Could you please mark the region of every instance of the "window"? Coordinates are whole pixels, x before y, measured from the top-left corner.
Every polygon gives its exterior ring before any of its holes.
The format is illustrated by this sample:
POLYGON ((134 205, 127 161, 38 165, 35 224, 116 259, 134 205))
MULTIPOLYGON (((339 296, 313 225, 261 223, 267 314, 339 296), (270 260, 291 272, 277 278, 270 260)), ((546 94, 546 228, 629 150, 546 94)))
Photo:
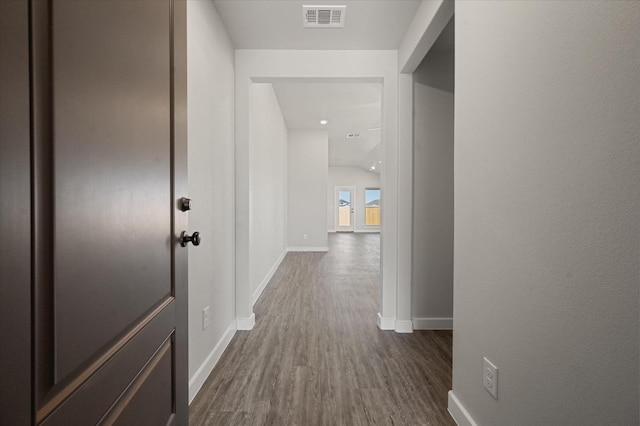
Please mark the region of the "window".
POLYGON ((370 226, 380 226, 380 188, 365 188, 365 225, 370 226))

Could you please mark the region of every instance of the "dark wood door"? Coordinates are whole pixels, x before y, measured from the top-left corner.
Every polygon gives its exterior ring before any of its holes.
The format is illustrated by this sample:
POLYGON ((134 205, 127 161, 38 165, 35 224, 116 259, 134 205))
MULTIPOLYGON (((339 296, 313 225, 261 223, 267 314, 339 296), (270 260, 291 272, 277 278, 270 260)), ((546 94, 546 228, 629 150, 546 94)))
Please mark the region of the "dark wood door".
POLYGON ((30 213, 31 209, 30 186, 30 150, 29 59, 28 6, 26 1, 0 1, 0 309, 0 425, 17 425, 28 424, 31 420, 31 310, 30 213))
POLYGON ((180 233, 186 229, 186 213, 179 210, 179 198, 186 195, 186 7, 184 1, 33 0, 28 9, 30 83, 31 255, 31 331, 32 350, 31 423, 50 425, 115 424, 187 424, 186 248, 179 247, 180 233))

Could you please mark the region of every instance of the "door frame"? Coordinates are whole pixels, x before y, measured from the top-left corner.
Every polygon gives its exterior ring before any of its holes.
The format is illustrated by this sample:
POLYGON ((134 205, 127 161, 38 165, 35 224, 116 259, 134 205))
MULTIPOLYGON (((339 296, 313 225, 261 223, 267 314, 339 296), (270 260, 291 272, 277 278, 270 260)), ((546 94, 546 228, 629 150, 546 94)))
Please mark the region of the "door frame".
POLYGON ((356 202, 356 188, 353 186, 334 186, 334 197, 333 201, 334 205, 334 228, 336 232, 355 232, 356 202), (339 193, 342 191, 349 191, 351 194, 351 198, 350 202, 351 206, 350 219, 350 226, 346 227, 341 227, 339 224, 339 193))
POLYGON ((252 329, 255 324, 250 273, 251 269, 250 188, 251 143, 250 130, 250 91, 252 83, 323 82, 362 82, 382 84, 382 129, 381 140, 385 167, 382 171, 380 184, 383 194, 384 209, 381 226, 381 271, 379 283, 380 294, 377 324, 381 329, 393 329, 398 297, 397 275, 398 220, 397 216, 398 168, 398 55, 396 51, 300 51, 266 50, 238 50, 236 54, 235 107, 235 202, 236 213, 235 276, 236 317, 239 329, 252 329), (326 68, 327 62, 335 65, 326 68))
POLYGON ((172 179, 171 198, 173 202, 172 209, 172 228, 173 238, 172 251, 173 295, 176 302, 174 371, 176 413, 174 425, 189 425, 189 388, 188 357, 189 344, 188 337, 188 251, 180 246, 182 230, 188 230, 188 214, 182 210, 180 199, 188 196, 188 149, 187 76, 187 0, 171 0, 172 13, 171 76, 171 101, 172 161, 172 179))

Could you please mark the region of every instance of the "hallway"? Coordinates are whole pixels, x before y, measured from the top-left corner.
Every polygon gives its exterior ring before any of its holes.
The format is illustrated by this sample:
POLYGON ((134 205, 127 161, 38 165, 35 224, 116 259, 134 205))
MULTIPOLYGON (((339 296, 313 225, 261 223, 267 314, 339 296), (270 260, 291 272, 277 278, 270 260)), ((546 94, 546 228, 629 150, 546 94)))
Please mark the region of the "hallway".
POLYGON ((190 407, 190 423, 194 425, 408 425, 454 425, 447 411, 447 393, 451 386, 451 331, 420 331, 410 334, 381 331, 376 324, 379 296, 379 234, 350 234, 329 234, 329 253, 296 252, 288 254, 255 306, 256 326, 252 331, 238 331, 222 357, 190 407))

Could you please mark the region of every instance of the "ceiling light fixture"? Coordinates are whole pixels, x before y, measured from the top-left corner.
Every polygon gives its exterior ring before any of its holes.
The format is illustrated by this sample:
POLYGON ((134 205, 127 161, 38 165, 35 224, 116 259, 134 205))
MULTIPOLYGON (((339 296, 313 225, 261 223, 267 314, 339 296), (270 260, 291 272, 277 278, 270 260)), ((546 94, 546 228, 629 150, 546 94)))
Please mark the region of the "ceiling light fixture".
POLYGON ((329 122, 325 119, 321 119, 323 120, 320 120, 320 123, 321 125, 325 125, 329 122))

